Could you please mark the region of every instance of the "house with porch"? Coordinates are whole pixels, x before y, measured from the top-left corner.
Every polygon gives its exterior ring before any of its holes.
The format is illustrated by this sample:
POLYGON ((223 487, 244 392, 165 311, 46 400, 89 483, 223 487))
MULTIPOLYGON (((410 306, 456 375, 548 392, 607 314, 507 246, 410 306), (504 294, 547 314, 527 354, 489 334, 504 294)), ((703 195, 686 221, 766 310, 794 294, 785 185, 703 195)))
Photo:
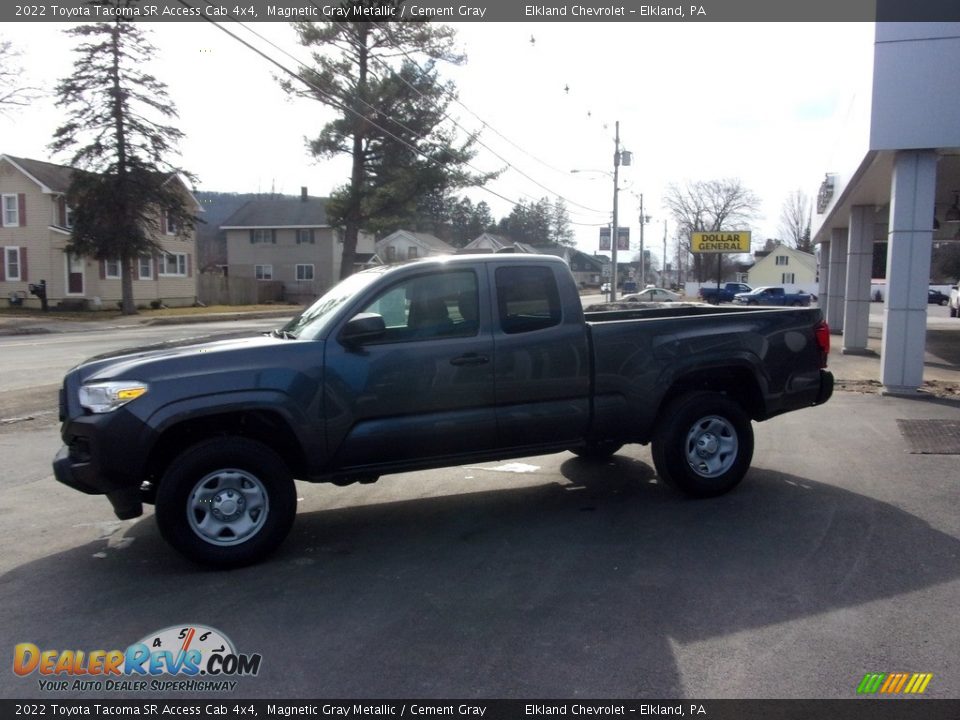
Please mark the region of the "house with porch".
MULTIPOLYGON (((71 239, 72 213, 65 200, 74 168, 43 161, 2 154, 0 162, 0 306, 40 307, 40 300, 30 293, 30 286, 44 283, 49 306, 91 309, 114 307, 122 297, 120 260, 99 260, 74 254, 67 250, 71 239)), ((142 307, 155 300, 171 306, 194 304, 196 300, 196 244, 194 231, 182 232, 161 218, 159 235, 155 238, 161 251, 138 259, 133 270, 133 290, 135 303, 142 307)), ((194 213, 203 211, 181 178, 172 174, 168 182, 179 184, 194 213)))

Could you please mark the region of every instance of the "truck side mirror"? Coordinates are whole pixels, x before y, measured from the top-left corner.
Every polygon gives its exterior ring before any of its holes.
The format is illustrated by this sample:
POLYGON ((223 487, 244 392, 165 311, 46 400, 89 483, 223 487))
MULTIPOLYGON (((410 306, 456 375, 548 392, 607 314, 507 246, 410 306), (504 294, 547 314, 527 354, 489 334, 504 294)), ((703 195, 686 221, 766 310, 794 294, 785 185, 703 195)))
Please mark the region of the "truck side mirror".
POLYGON ((340 341, 346 346, 358 346, 370 341, 381 338, 386 333, 386 327, 382 315, 375 313, 360 313, 347 322, 339 336, 340 341))

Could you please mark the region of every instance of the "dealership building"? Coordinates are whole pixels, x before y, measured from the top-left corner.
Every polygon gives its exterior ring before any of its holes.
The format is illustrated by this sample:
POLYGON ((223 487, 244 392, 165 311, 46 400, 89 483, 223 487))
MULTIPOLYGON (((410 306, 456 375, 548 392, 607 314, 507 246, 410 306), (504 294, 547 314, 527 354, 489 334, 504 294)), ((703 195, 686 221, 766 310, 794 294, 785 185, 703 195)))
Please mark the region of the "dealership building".
POLYGON ((820 301, 832 330, 843 335, 842 348, 845 353, 867 352, 873 243, 888 242, 881 351, 880 379, 886 393, 915 394, 923 382, 928 293, 933 243, 960 241, 960 37, 960 23, 876 23, 872 90, 869 112, 869 131, 865 137, 841 138, 850 152, 848 167, 828 168, 818 191, 812 231, 820 253, 820 301))

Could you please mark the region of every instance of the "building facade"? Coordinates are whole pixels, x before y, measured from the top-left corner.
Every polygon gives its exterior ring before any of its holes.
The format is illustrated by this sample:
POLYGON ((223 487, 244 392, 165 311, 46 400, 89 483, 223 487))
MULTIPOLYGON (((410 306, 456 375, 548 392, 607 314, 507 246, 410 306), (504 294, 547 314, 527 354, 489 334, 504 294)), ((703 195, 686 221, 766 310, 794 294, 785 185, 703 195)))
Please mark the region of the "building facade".
MULTIPOLYGON (((0 224, 0 302, 10 306, 40 307, 40 300, 30 293, 30 286, 44 283, 49 304, 54 307, 93 309, 115 307, 122 297, 119 260, 100 260, 74 255, 67 250, 71 237, 71 212, 65 199, 73 170, 69 167, 10 155, 0 155, 0 201, 2 205, 0 224)), ((135 303, 142 308, 155 301, 170 305, 190 305, 196 301, 195 259, 196 248, 194 232, 182 233, 162 222, 159 237, 155 238, 161 249, 158 253, 139 258, 133 268, 133 288, 135 303)), ((200 209, 184 184, 183 191, 198 213, 200 209)), ((170 182, 184 183, 175 175, 170 182)))
POLYGON ((887 393, 915 394, 923 381, 928 292, 933 242, 960 241, 960 210, 957 206, 960 171, 960 78, 960 23, 880 23, 876 25, 869 131, 861 136, 843 138, 839 145, 848 151, 846 161, 828 171, 820 184, 812 235, 820 250, 820 301, 833 332, 843 335, 843 353, 867 353, 873 246, 879 240, 887 243, 880 381, 887 393))

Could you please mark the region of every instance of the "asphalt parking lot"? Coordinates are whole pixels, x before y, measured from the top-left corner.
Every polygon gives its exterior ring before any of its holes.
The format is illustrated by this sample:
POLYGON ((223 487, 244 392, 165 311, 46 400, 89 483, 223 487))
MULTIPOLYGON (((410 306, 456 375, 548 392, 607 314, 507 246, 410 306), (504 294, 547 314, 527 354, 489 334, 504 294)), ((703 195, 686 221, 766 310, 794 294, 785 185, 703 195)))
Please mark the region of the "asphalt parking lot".
MULTIPOLYGON (((12 644, 29 641, 43 648, 120 649, 162 628, 200 623, 224 631, 241 651, 263 655, 259 675, 239 679, 234 693, 171 692, 169 697, 356 698, 853 698, 866 672, 932 672, 926 698, 960 698, 958 601, 960 597, 960 454, 916 453, 902 429, 920 421, 939 427, 960 426, 960 401, 927 390, 916 398, 883 397, 866 381, 858 391, 839 391, 828 404, 757 423, 754 465, 740 488, 709 502, 685 500, 657 482, 648 447, 630 446, 608 462, 591 463, 563 454, 394 476, 373 485, 342 488, 298 484, 300 503, 294 531, 278 553, 265 564, 232 572, 207 572, 182 561, 159 538, 152 516, 117 522, 102 498, 83 496, 52 481, 48 462, 58 443, 55 420, 13 425, 0 431, 0 450, 7 461, 0 482, 0 543, 0 633, 12 644)), ((85 698, 84 691, 44 692, 33 677, 0 672, 0 698, 85 698)), ((878 375, 877 356, 843 356, 834 351, 830 363, 838 376, 878 375)), ((958 369, 937 354, 927 362, 941 389, 957 385, 958 369)))

